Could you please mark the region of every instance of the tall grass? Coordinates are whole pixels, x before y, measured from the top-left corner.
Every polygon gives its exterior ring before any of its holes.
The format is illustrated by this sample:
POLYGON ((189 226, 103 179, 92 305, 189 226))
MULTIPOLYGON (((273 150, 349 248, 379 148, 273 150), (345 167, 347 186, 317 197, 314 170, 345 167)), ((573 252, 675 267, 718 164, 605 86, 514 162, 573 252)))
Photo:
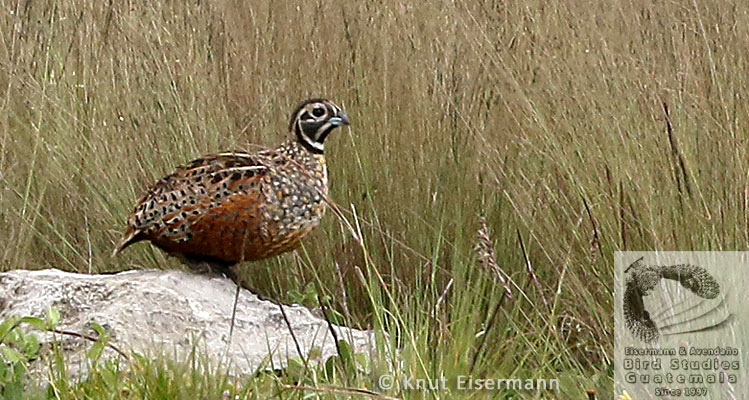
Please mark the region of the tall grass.
POLYGON ((491 1, 268 2, 6 1, 0 12, 0 269, 57 267, 82 272, 108 272, 136 268, 176 268, 180 264, 145 245, 135 246, 116 259, 108 257, 136 197, 151 183, 176 166, 207 152, 275 145, 284 139, 287 115, 298 100, 312 96, 330 97, 348 111, 353 126, 328 138, 331 196, 360 236, 360 244, 332 212, 298 253, 244 267, 251 285, 278 299, 310 282, 334 298, 334 308, 347 311, 348 324, 386 329, 405 360, 402 372, 424 377, 465 373, 475 357, 474 374, 488 376, 565 377, 570 398, 582 398, 582 388, 609 384, 613 329, 613 250, 744 249, 749 241, 747 152, 749 5, 746 1, 491 1), (515 296, 497 309, 504 287, 479 265, 475 249, 480 216, 486 220, 499 268, 515 283, 515 296), (479 355, 475 353, 480 335, 488 335, 479 355), (533 270, 539 284, 528 283, 533 270))

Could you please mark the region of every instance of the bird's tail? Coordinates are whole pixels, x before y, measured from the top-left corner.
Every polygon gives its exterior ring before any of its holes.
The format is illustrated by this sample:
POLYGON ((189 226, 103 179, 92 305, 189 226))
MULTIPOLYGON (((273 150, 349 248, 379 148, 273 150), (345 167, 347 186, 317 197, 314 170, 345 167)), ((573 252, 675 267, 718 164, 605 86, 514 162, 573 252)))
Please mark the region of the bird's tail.
POLYGON ((132 244, 142 240, 138 237, 141 232, 140 231, 131 227, 129 227, 115 248, 112 254, 113 258, 123 250, 132 244))

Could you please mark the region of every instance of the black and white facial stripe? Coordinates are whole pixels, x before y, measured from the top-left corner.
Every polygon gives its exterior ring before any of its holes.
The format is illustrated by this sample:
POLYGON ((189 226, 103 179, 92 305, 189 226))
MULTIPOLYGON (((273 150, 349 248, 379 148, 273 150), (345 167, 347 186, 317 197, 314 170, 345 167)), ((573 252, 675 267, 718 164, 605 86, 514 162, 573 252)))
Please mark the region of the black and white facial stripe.
POLYGON ((324 141, 330 132, 338 126, 349 124, 349 120, 346 114, 336 105, 330 101, 325 99, 309 99, 300 104, 292 114, 289 128, 293 131, 301 144, 310 151, 314 153, 321 154, 324 149, 324 141))

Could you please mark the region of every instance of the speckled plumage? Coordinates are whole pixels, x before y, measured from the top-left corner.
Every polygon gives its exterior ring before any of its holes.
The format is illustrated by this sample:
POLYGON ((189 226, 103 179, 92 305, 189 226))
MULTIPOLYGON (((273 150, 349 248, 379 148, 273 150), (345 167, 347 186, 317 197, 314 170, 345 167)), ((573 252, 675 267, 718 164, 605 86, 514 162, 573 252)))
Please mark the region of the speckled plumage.
POLYGON ((271 257, 295 248, 306 235, 318 225, 326 210, 325 198, 328 192, 327 173, 323 151, 323 141, 335 127, 348 123, 348 117, 332 102, 322 99, 312 99, 304 102, 293 111, 289 128, 294 137, 277 148, 251 153, 236 151, 207 155, 179 168, 153 185, 139 201, 129 217, 127 230, 115 250, 115 254, 135 242, 146 240, 170 254, 177 256, 192 266, 197 262, 207 262, 227 266, 244 261, 251 261, 271 257))

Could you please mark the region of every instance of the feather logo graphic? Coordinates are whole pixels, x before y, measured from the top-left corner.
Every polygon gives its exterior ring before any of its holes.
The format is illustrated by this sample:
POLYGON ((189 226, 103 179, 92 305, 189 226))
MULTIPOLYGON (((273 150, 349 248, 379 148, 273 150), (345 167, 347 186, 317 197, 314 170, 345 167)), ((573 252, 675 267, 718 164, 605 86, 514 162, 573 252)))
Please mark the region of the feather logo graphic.
POLYGON ((625 325, 634 336, 646 343, 656 342, 664 334, 672 335, 681 333, 703 331, 719 327, 731 320, 732 315, 720 315, 720 310, 725 308, 723 298, 719 298, 721 292, 719 283, 703 268, 697 265, 683 264, 662 266, 644 265, 642 256, 634 262, 625 270, 626 274, 623 307, 625 325), (661 297, 667 299, 665 306, 662 310, 647 310, 644 298, 663 289, 660 285, 664 279, 677 282, 680 286, 697 296, 696 300, 677 302, 671 301, 670 293, 660 293, 661 297), (718 299, 708 303, 704 301, 718 299))

